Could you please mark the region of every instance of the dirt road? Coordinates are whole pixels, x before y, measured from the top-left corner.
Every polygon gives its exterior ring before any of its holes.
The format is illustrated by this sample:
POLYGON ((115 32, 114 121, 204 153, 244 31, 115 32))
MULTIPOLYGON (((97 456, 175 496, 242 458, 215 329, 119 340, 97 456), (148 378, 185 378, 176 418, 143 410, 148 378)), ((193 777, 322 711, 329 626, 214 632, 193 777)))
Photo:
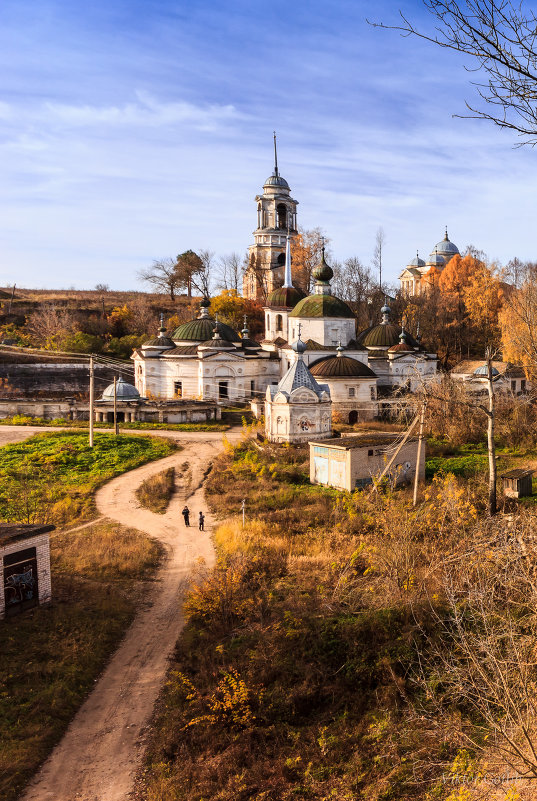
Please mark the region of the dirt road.
MULTIPOLYGON (((157 538, 166 548, 167 556, 146 607, 139 613, 93 691, 73 720, 66 734, 22 797, 22 801, 125 801, 131 792, 136 771, 140 766, 144 748, 144 734, 167 669, 169 658, 184 624, 180 603, 193 570, 201 558, 210 567, 215 560, 210 537, 212 521, 204 501, 203 488, 204 474, 212 458, 221 450, 222 433, 196 433, 196 438, 173 432, 185 447, 180 453, 143 466, 114 479, 100 489, 96 497, 99 514, 145 532, 157 538), (145 478, 172 465, 179 469, 188 461, 191 480, 186 488, 178 478, 178 488, 165 515, 158 515, 140 507, 133 493, 145 478), (196 527, 197 515, 200 509, 206 512, 206 532, 201 534, 196 527), (191 528, 184 527, 181 510, 187 500, 191 512, 191 528)), ((238 433, 227 433, 234 439, 238 433)))

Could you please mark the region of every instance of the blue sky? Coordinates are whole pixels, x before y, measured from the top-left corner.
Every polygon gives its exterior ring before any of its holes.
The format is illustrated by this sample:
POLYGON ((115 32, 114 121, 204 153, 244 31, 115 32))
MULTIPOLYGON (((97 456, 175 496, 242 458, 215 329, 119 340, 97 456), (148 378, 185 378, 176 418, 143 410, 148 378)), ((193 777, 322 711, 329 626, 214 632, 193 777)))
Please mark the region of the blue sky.
POLYGON ((299 222, 306 227, 323 227, 336 259, 354 255, 368 263, 379 225, 386 233, 385 274, 392 281, 417 250, 425 257, 443 235, 444 225, 460 248, 472 243, 503 263, 513 257, 537 259, 533 221, 537 155, 529 148, 514 148, 516 138, 480 122, 453 118, 474 95, 461 58, 420 41, 370 27, 365 18, 396 22, 398 8, 429 25, 419 0, 370 2, 339 0, 256 3, 249 1, 93 0, 3 0, 0 9, 0 285, 91 288, 100 281, 118 289, 141 288, 136 273, 154 259, 204 247, 220 255, 247 250, 257 216, 253 199, 272 170, 272 129, 278 131, 280 168, 299 204, 299 222))

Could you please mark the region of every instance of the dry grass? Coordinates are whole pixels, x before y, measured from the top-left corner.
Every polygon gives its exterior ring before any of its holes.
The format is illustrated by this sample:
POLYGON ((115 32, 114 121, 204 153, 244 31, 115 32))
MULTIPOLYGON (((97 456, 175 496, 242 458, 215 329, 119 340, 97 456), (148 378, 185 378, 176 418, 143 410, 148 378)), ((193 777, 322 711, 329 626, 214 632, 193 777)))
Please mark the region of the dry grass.
POLYGON ((111 581, 135 579, 144 579, 156 568, 160 557, 160 549, 157 542, 139 531, 119 526, 118 524, 106 522, 77 531, 59 531, 51 534, 51 551, 52 567, 57 573, 72 574, 89 579, 111 581))
POLYGON ((49 607, 40 607, 3 621, 0 630, 0 785, 1 801, 14 801, 22 787, 63 734, 70 720, 89 691, 135 615, 144 584, 138 579, 151 579, 159 560, 160 550, 156 542, 141 533, 110 522, 104 522, 80 531, 53 533, 51 537, 51 564, 53 601, 49 607))
POLYGON ((175 468, 171 467, 145 480, 136 491, 136 496, 141 505, 153 512, 163 514, 165 513, 174 491, 175 481, 175 468))
POLYGON ((381 801, 446 799, 454 787, 443 783, 442 774, 451 775, 461 761, 460 751, 477 720, 431 656, 446 647, 438 635, 438 616, 446 613, 446 574, 457 583, 457 596, 464 599, 480 575, 496 582, 494 617, 503 614, 506 566, 511 558, 522 560, 518 537, 537 541, 537 517, 526 511, 516 511, 506 537, 505 521, 485 519, 485 483, 479 475, 472 482, 440 474, 428 485, 423 502, 414 510, 409 491, 352 494, 308 485, 306 448, 269 446, 261 449, 246 441, 217 461, 207 483, 210 504, 221 520, 215 534, 219 558, 216 570, 201 576, 187 603, 188 624, 179 645, 150 745, 143 801, 236 801, 290 801, 295 798, 381 801), (243 528, 239 505, 246 498, 246 524, 243 528))

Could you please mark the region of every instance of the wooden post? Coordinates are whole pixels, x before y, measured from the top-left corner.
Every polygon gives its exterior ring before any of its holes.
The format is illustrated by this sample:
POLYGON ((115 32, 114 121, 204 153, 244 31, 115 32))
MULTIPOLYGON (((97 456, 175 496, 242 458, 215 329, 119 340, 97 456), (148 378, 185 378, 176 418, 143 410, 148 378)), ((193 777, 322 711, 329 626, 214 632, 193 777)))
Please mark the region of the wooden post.
POLYGON ((495 411, 495 399, 493 383, 493 374, 492 355, 489 350, 487 353, 487 379, 489 402, 488 415, 487 436, 489 471, 489 513, 491 516, 496 514, 497 508, 496 485, 497 479, 497 471, 495 451, 494 433, 495 411))
POLYGON ((419 476, 423 438, 424 421, 425 419, 426 402, 424 402, 421 409, 420 424, 418 443, 416 469, 414 482, 413 503, 414 508, 417 504, 418 492, 419 476))
POLYGON ((89 365, 89 376, 90 380, 89 395, 89 446, 94 447, 94 368, 93 357, 91 354, 89 365))
POLYGON ((113 412, 114 432, 117 437, 118 433, 117 410, 117 379, 114 375, 114 392, 113 399, 114 403, 113 408, 113 412))

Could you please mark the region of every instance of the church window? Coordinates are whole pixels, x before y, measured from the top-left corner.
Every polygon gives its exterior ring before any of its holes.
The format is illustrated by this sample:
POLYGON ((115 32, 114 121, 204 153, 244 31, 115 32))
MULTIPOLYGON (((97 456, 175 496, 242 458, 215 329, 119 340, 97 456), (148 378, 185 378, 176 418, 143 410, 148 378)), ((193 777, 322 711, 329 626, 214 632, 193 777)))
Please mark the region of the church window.
POLYGON ((376 398, 376 388, 373 386, 370 387, 371 400, 375 400, 376 398))
POLYGON ((283 329, 283 319, 281 314, 277 314, 279 315, 276 315, 276 330, 280 333, 283 329))
POLYGON ((278 266, 284 266, 285 264, 285 253, 281 253, 278 255, 277 262, 278 266))
POLYGON ((353 387, 349 387, 348 390, 348 397, 350 398, 354 398, 355 396, 355 388, 353 387))
POLYGON ((526 381, 525 379, 521 379, 521 392, 525 392, 526 390, 526 381))
POLYGON ((287 227, 287 210, 285 204, 278 204, 277 209, 277 228, 284 229, 287 227))
POLYGON ((182 381, 175 381, 174 384, 174 393, 175 397, 180 398, 182 397, 183 392, 182 381))

